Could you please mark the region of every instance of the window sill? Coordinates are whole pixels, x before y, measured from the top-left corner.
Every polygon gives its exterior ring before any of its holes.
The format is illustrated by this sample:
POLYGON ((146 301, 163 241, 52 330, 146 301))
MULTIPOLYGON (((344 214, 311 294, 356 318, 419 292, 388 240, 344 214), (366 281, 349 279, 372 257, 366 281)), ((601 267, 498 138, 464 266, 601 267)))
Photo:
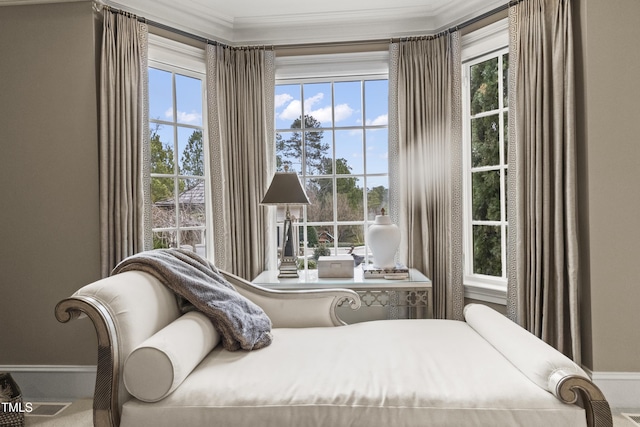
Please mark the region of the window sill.
POLYGON ((483 283, 464 283, 465 298, 486 302, 504 305, 506 305, 507 295, 507 291, 505 287, 501 285, 495 285, 483 283))

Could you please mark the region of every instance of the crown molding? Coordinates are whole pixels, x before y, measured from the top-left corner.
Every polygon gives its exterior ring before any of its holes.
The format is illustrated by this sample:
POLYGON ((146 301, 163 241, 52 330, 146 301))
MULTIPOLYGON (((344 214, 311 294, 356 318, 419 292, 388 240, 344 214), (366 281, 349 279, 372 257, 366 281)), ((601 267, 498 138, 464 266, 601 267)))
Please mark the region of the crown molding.
POLYGON ((302 13, 261 16, 238 17, 234 20, 235 28, 241 28, 247 26, 266 26, 287 25, 296 22, 304 24, 323 25, 337 23, 368 22, 372 20, 377 21, 382 19, 393 20, 401 20, 413 17, 428 17, 433 16, 432 7, 417 7, 390 8, 371 10, 331 11, 326 11, 319 13, 302 13))
POLYGON ((229 44, 233 44, 234 33, 233 22, 229 17, 213 14, 211 10, 193 2, 193 6, 176 8, 174 2, 163 0, 156 0, 151 3, 143 1, 131 2, 124 4, 117 1, 106 0, 101 3, 117 9, 122 10, 161 24, 204 38, 229 44), (134 2, 136 6, 130 6, 134 2))
POLYGON ((434 11, 434 15, 437 19, 437 32, 453 27, 471 19, 493 10, 507 3, 509 0, 469 0, 465 1, 452 2, 443 6, 439 9, 434 11))
POLYGON ((180 7, 176 7, 176 2, 170 0, 0 0, 0 6, 87 1, 110 6, 136 15, 151 21, 207 39, 231 45, 278 45, 376 40, 400 37, 434 34, 487 12, 507 2, 507 0, 433 0, 412 6, 400 7, 366 8, 366 4, 359 10, 354 6, 345 10, 323 10, 316 13, 276 13, 257 16, 260 12, 249 10, 238 16, 229 16, 226 8, 218 7, 205 0, 181 0, 180 7))
POLYGON ((234 32, 234 42, 238 44, 256 44, 279 45, 323 43, 357 41, 377 40, 421 34, 425 34, 424 28, 434 21, 431 17, 416 17, 403 21, 384 18, 376 21, 370 20, 356 22, 342 21, 327 22, 322 24, 297 22, 281 25, 235 27, 234 32))

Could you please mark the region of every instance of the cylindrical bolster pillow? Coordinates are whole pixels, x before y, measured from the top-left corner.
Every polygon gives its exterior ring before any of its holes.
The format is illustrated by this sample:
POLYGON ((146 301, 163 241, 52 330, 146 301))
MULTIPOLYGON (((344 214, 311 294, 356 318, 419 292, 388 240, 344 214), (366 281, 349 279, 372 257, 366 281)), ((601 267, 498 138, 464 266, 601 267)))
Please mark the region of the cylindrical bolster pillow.
POLYGON ((562 372, 566 374, 578 375, 588 378, 585 372, 577 365, 567 357, 517 324, 498 312, 484 305, 478 304, 468 304, 464 310, 464 316, 467 323, 480 335, 494 347, 531 380, 540 387, 555 394, 555 383, 557 379, 555 374, 562 372))
POLYGON ((208 318, 200 312, 193 311, 183 315, 149 338, 131 352, 124 364, 123 381, 129 393, 138 399, 147 402, 155 402, 161 400, 175 390, 191 372, 218 343, 220 339, 219 335, 208 318))

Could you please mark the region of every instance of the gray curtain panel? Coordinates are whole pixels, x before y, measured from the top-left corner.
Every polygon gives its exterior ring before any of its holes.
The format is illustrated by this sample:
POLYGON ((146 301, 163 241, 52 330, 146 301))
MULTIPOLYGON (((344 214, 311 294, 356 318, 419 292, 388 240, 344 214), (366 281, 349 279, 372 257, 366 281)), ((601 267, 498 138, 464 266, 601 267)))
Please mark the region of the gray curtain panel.
POLYGON ((392 48, 390 86, 397 85, 396 94, 397 110, 399 171, 399 225, 402 236, 401 249, 401 260, 411 267, 417 268, 433 281, 434 316, 438 318, 461 319, 464 300, 462 277, 462 226, 461 191, 462 177, 461 144, 460 50, 459 34, 455 32, 425 39, 401 41, 397 45, 397 59, 392 48))
POLYGON ((273 132, 274 72, 274 55, 272 51, 261 48, 235 48, 219 45, 207 45, 207 91, 208 103, 212 199, 214 223, 214 260, 219 268, 250 280, 257 276, 268 265, 270 234, 268 226, 267 208, 259 206, 274 172, 275 156, 273 132))
POLYGON ((134 18, 104 10, 100 84, 100 121, 99 144, 101 246, 101 272, 103 277, 108 276, 111 270, 119 261, 142 250, 144 237, 141 157, 143 136, 146 130, 143 121, 144 103, 142 97, 142 91, 145 84, 147 26, 134 18))
POLYGON ((515 226, 510 227, 514 244, 515 270, 509 281, 508 313, 521 325, 580 364, 580 352, 577 205, 574 69, 570 0, 527 0, 510 8, 510 31, 511 35, 510 62, 512 67, 514 114, 510 114, 510 127, 514 135, 510 149, 515 151, 515 226))

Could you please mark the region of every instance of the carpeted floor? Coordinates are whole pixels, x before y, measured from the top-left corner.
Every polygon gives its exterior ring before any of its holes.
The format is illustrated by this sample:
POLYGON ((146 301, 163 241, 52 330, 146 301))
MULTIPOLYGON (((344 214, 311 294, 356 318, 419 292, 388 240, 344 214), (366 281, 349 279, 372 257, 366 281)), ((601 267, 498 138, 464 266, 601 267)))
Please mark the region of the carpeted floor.
MULTIPOLYGON (((92 427, 92 400, 88 399, 85 399, 76 401, 55 417, 44 417, 26 416, 25 427, 37 426, 38 427, 92 427)), ((625 413, 640 414, 640 409, 613 409, 614 417, 613 421, 614 427, 637 427, 639 426, 620 414, 625 413)))

